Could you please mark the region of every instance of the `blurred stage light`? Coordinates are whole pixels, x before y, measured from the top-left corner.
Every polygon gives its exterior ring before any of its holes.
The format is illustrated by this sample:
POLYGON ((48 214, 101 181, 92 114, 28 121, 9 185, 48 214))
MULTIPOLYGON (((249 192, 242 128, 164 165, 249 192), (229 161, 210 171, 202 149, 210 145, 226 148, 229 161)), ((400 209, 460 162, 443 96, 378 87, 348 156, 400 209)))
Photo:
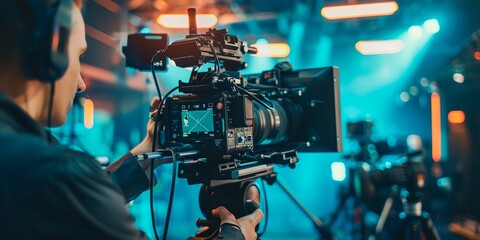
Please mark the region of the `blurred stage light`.
POLYGON ((413 96, 417 96, 419 91, 418 92, 418 88, 415 86, 411 86, 409 89, 409 93, 413 96))
POLYGON ((151 29, 147 27, 143 27, 139 28, 139 33, 142 34, 147 34, 152 33, 151 29))
POLYGON ((403 91, 400 95, 400 100, 403 102, 408 102, 410 100, 410 96, 409 93, 408 93, 404 91, 404 93, 403 91))
POLYGON ((385 40, 383 41, 380 40, 376 41, 360 41, 356 43, 355 47, 357 51, 364 55, 369 55, 388 54, 392 54, 397 53, 403 50, 404 46, 404 43, 400 40, 385 40))
POLYGON ((268 41, 264 38, 258 38, 255 44, 258 45, 264 45, 268 44, 268 41))
POLYGON ((440 188, 449 192, 452 190, 452 182, 450 178, 448 177, 444 177, 442 178, 438 178, 437 181, 437 186, 440 188))
POLYGON ((344 163, 342 162, 334 162, 331 164, 332 178, 335 181, 344 181, 346 177, 346 168, 344 163))
POLYGON ((355 4, 347 4, 343 5, 327 6, 323 7, 321 11, 321 15, 325 18, 329 20, 334 20, 354 18, 372 17, 381 16, 385 16, 394 14, 398 9, 398 5, 396 1, 390 1, 386 2, 369 3, 355 4))
POLYGON ((450 111, 448 114, 448 121, 453 124, 459 124, 464 123, 465 119, 465 115, 463 111, 459 110, 455 110, 457 111, 450 111))
POLYGON ((479 61, 480 61, 480 52, 476 51, 474 54, 474 58, 479 61))
POLYGON ((442 140, 441 117, 441 106, 440 95, 435 92, 431 94, 431 129, 432 139, 431 137, 432 143, 432 158, 435 162, 439 162, 441 160, 442 154, 442 140))
POLYGON ((437 20, 435 19, 428 19, 430 20, 426 20, 423 25, 426 31, 427 32, 433 34, 439 32, 440 28, 440 26, 437 20))
POLYGON ((259 45, 257 40, 257 44, 253 44, 252 46, 257 48, 258 49, 258 53, 251 56, 262 57, 263 57, 283 58, 288 56, 290 52, 290 48, 288 44, 284 43, 265 43, 261 42, 259 45))
POLYGON ((421 27, 419 26, 412 26, 408 29, 408 33, 409 35, 412 39, 418 39, 422 38, 423 34, 423 31, 421 27))
POLYGON ((93 128, 94 122, 94 104, 92 100, 90 99, 85 99, 84 104, 83 102, 84 112, 84 124, 85 128, 89 129, 93 128))
MULTIPOLYGON (((163 14, 165 15, 160 15, 157 20, 157 24, 158 22, 162 27, 167 28, 188 28, 188 15, 186 14, 163 14)), ((200 28, 210 28, 215 26, 218 20, 216 16, 212 14, 197 14, 196 18, 197 22, 197 27, 200 28)))
POLYGON ((420 82, 421 86, 426 87, 428 87, 430 83, 428 79, 424 77, 422 78, 421 78, 420 82))
POLYGON ((463 83, 465 79, 464 75, 460 73, 457 73, 453 74, 453 80, 458 83, 463 83))

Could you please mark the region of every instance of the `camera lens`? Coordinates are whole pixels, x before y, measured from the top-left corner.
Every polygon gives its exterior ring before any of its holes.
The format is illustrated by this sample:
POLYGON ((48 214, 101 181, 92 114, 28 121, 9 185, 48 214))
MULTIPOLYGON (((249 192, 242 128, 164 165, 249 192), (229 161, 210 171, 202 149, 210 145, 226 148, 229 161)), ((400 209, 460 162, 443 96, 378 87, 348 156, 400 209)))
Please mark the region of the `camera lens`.
POLYGON ((297 104, 288 99, 280 99, 276 100, 272 100, 269 102, 273 105, 274 109, 269 109, 254 101, 254 145, 271 145, 281 143, 288 141, 290 142, 302 139, 302 135, 305 135, 305 126, 307 126, 300 117, 305 116, 303 113, 303 109, 297 104))

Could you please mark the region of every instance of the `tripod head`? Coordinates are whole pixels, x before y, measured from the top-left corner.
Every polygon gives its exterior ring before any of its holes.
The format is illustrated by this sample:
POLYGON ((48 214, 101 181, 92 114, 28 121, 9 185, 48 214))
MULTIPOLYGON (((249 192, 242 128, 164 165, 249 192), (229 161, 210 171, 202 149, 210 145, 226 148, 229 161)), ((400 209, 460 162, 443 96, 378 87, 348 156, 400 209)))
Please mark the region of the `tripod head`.
MULTIPOLYGON (((236 183, 213 188, 206 186, 208 185, 203 184, 200 190, 199 201, 200 208, 206 219, 197 219, 196 223, 198 227, 202 227, 196 232, 196 237, 207 237, 215 235, 215 233, 220 226, 220 220, 211 214, 211 210, 216 208, 219 206, 223 206, 229 210, 234 216, 239 217, 245 216, 252 213, 257 209, 260 208, 261 195, 260 194, 259 187, 254 182, 248 181, 236 183)), ((256 228, 258 231, 258 224, 256 228)))

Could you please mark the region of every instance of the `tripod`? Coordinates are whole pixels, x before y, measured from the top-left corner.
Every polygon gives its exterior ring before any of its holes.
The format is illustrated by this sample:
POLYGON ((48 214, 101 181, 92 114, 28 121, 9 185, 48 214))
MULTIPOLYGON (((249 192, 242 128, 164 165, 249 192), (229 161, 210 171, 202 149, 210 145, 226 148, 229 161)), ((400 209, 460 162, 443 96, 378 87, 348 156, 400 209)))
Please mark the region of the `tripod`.
POLYGON ((367 215, 371 213, 366 204, 366 199, 372 199, 374 195, 375 186, 372 184, 368 173, 364 171, 360 171, 357 169, 362 169, 362 165, 370 166, 367 162, 354 161, 348 168, 350 178, 349 178, 348 183, 340 188, 339 196, 340 200, 327 225, 334 226, 341 215, 345 214, 348 216, 353 215, 348 220, 352 227, 350 234, 351 234, 352 239, 367 239, 373 232, 373 227, 366 221, 367 215))
MULTIPOLYGON (((413 195, 406 189, 402 189, 400 195, 402 202, 403 210, 399 215, 399 221, 398 226, 395 232, 395 239, 400 240, 439 240, 440 238, 436 229, 428 213, 422 210, 422 205, 421 198, 423 194, 420 192, 413 192, 413 195)), ((381 218, 377 224, 376 233, 380 234, 383 229, 384 224, 393 204, 393 198, 391 197, 386 201, 382 211, 381 218)))
MULTIPOLYGON (((258 187, 250 181, 246 181, 241 183, 214 189, 209 189, 206 185, 202 185, 202 188, 200 192, 200 206, 203 213, 207 218, 206 220, 202 219, 197 219, 197 227, 204 227, 198 231, 197 230, 196 237, 188 239, 209 239, 214 236, 220 224, 213 219, 212 219, 208 209, 211 209, 219 205, 223 205, 237 217, 241 217, 250 213, 260 206, 260 193, 258 187)), ((319 233, 322 237, 321 239, 333 240, 336 239, 328 227, 302 204, 296 196, 289 190, 285 184, 277 178, 277 175, 274 171, 273 173, 260 177, 270 185, 277 183, 280 187, 287 195, 306 215, 312 222, 319 233)))
POLYGON ((428 213, 422 210, 422 204, 420 199, 412 201, 411 200, 408 195, 410 194, 405 189, 402 193, 402 202, 404 207, 404 211, 400 215, 401 222, 399 225, 397 239, 421 239, 436 240, 440 238, 436 229, 428 213))
MULTIPOLYGON (((440 238, 436 229, 428 213, 422 210, 422 204, 421 200, 423 196, 423 192, 422 190, 425 184, 425 171, 423 162, 414 158, 418 153, 414 153, 407 156, 406 161, 403 165, 402 169, 406 174, 405 181, 402 181, 400 194, 400 198, 402 202, 403 210, 399 215, 399 221, 398 226, 395 232, 395 239, 402 240, 439 240, 440 238)), ((377 235, 381 233, 387 217, 392 208, 395 199, 398 199, 394 190, 386 201, 376 228, 376 233, 377 235)))

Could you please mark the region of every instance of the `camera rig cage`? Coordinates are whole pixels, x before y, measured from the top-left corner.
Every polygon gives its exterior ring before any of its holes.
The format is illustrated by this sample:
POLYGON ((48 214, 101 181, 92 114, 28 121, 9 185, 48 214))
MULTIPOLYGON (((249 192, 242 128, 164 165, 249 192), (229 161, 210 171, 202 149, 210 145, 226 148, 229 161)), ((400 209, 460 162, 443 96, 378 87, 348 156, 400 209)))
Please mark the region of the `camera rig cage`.
MULTIPOLYGON (((192 70, 188 83, 180 81, 177 88, 183 94, 170 97, 164 96, 160 113, 161 146, 185 152, 191 151, 197 154, 185 154, 179 166, 178 177, 187 179, 189 184, 203 183, 210 187, 249 180, 274 173, 274 164, 286 165, 293 168, 298 160, 297 151, 341 151, 342 146, 341 135, 339 92, 339 72, 337 67, 330 67, 300 70, 294 70, 289 63, 283 62, 276 65, 274 69, 253 75, 243 76, 240 70, 247 68, 248 64, 242 60, 244 54, 257 52, 256 48, 251 47, 236 36, 228 34, 227 30, 209 29, 205 34, 198 34, 195 19, 195 9, 189 9, 189 34, 183 39, 175 41, 167 46, 165 34, 159 34, 156 38, 148 35, 148 39, 162 39, 158 43, 164 44, 151 60, 153 66, 165 69, 167 57, 174 61, 176 66, 186 68, 191 66, 192 70), (198 72, 199 68, 206 63, 213 63, 214 67, 205 72, 198 72)), ((149 48, 154 42, 149 43, 137 34, 129 37, 137 48, 149 48)), ((124 50, 125 54, 144 53, 128 46, 124 50)), ((141 65, 136 60, 134 67, 141 65)))

